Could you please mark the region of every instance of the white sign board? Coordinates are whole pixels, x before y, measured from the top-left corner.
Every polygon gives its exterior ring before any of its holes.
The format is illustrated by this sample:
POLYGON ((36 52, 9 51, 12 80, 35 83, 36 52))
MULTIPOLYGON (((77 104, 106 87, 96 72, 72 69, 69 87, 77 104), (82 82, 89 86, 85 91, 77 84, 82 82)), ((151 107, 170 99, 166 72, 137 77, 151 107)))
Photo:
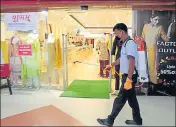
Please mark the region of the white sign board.
POLYGON ((7 31, 11 31, 18 30, 23 31, 36 30, 37 28, 37 13, 35 12, 31 12, 29 13, 6 13, 5 15, 5 19, 6 27, 7 31))

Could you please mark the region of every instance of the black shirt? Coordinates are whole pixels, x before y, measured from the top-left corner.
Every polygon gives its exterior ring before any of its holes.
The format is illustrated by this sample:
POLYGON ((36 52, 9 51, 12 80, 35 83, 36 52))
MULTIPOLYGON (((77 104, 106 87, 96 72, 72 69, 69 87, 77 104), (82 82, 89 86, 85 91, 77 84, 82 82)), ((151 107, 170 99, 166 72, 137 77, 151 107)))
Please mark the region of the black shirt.
POLYGON ((116 55, 116 61, 120 56, 120 54, 122 46, 122 42, 119 41, 121 40, 117 37, 115 37, 112 48, 111 53, 111 55, 115 55, 116 51, 117 48, 118 50, 118 51, 116 55))

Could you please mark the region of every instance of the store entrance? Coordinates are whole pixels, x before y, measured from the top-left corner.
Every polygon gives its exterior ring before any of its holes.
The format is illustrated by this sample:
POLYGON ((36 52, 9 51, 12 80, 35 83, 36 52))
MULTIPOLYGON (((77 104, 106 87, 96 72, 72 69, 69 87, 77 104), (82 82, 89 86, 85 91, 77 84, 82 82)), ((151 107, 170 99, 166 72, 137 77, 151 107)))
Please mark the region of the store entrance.
POLYGON ((132 30, 132 9, 97 9, 81 10, 80 8, 74 9, 71 8, 67 9, 50 9, 47 11, 28 13, 35 18, 37 22, 35 22, 36 28, 31 30, 15 29, 7 29, 7 25, 8 23, 5 17, 21 14, 15 13, 4 13, 0 16, 2 17, 1 24, 2 28, 1 29, 2 36, 1 40, 3 45, 2 48, 6 52, 0 55, 7 59, 8 63, 10 67, 10 77, 12 88, 29 89, 35 89, 39 90, 40 88, 65 90, 73 81, 78 80, 106 80, 109 82, 105 83, 113 86, 115 81, 113 77, 115 71, 109 72, 105 72, 104 69, 106 65, 115 60, 115 56, 110 57, 110 53, 114 37, 112 33, 112 29, 115 24, 121 22, 125 23, 129 28, 129 33, 131 36, 132 30), (23 51, 25 46, 27 46, 27 50, 29 54, 22 54, 18 51, 23 51), (7 54, 4 57, 3 54, 7 54))
POLYGON ((62 76, 59 76, 59 80, 63 85, 63 89, 67 88, 73 81, 78 80, 108 80, 110 84, 114 87, 115 82, 113 74, 115 73, 112 69, 112 72, 105 72, 104 69, 110 62, 115 60, 114 56, 110 57, 110 53, 114 37, 112 33, 113 26, 117 23, 122 22, 126 24, 129 28, 129 33, 131 37, 132 31, 132 9, 101 9, 97 10, 93 9, 86 10, 74 9, 70 9, 64 10, 58 9, 60 10, 48 10, 48 23, 52 25, 53 32, 54 30, 57 36, 58 33, 61 41, 62 53, 62 68, 61 72, 62 76))

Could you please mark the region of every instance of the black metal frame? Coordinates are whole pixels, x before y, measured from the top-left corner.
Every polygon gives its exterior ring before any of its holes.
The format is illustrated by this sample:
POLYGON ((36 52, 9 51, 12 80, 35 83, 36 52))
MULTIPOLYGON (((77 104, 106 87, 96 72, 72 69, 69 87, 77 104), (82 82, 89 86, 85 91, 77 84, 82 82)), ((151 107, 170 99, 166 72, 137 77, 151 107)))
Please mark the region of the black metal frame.
POLYGON ((10 95, 12 95, 12 92, 10 78, 8 77, 1 77, 1 81, 2 79, 6 79, 7 80, 7 84, 3 85, 1 83, 0 89, 7 88, 9 88, 10 95))

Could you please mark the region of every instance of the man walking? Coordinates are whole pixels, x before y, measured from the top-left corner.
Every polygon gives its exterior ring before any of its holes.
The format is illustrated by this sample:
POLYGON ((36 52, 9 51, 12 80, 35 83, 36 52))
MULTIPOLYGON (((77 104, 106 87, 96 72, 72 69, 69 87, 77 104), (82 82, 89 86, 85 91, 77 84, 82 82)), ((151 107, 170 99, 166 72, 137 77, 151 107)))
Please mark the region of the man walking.
POLYGON ((128 31, 127 26, 123 23, 119 23, 115 25, 113 29, 115 35, 120 38, 120 41, 123 41, 120 57, 120 58, 110 65, 108 65, 107 64, 106 69, 111 69, 112 67, 120 64, 120 72, 122 75, 122 79, 121 81, 122 83, 118 96, 115 98, 112 111, 110 115, 109 115, 107 119, 102 119, 98 118, 97 120, 100 124, 110 126, 112 126, 116 117, 117 117, 119 113, 125 104, 127 100, 131 108, 132 108, 133 120, 126 120, 125 123, 131 125, 142 125, 142 119, 140 113, 139 105, 136 96, 135 89, 135 85, 137 81, 136 71, 135 70, 135 66, 137 62, 137 54, 138 56, 137 50, 137 46, 135 42, 128 36, 128 31))

